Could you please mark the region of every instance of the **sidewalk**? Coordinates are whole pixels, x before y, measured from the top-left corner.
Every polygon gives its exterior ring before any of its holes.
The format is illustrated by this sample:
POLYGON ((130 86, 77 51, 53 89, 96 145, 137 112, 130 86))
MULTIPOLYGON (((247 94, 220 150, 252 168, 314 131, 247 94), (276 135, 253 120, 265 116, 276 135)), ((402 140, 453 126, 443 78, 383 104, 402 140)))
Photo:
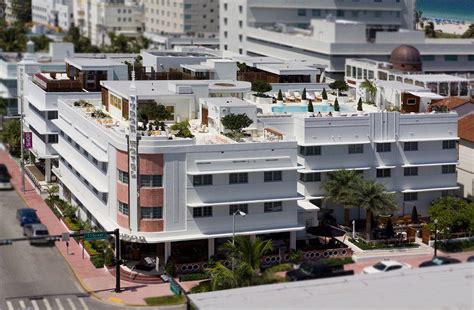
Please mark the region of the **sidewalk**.
MULTIPOLYGON (((172 295, 168 283, 150 285, 146 284, 133 283, 121 280, 122 293, 114 293, 115 285, 115 277, 110 274, 105 268, 99 269, 95 268, 87 257, 82 260, 82 250, 75 240, 71 239, 69 243, 69 248, 68 253, 64 242, 55 242, 55 246, 67 262, 83 289, 97 298, 107 302, 130 305, 146 305, 144 298, 151 297, 172 295)), ((57 218, 34 188, 26 176, 25 193, 20 193, 21 183, 21 175, 20 168, 10 156, 4 151, 0 149, 0 163, 4 163, 12 176, 12 183, 19 195, 29 207, 36 209, 41 222, 48 227, 50 234, 55 235, 68 231, 57 218)), ((173 307, 175 308, 184 309, 184 306, 173 307)))

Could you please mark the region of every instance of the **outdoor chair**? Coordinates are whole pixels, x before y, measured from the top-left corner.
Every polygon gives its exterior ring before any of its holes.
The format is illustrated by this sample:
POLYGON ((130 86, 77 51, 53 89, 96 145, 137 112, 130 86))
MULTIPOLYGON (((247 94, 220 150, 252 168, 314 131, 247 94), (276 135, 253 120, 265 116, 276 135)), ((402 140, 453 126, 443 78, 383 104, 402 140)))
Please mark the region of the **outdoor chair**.
POLYGON ((297 99, 301 100, 301 96, 299 92, 295 91, 294 93, 294 97, 297 99))
POLYGON ((288 91, 286 92, 285 93, 285 98, 289 101, 295 101, 296 98, 288 91))

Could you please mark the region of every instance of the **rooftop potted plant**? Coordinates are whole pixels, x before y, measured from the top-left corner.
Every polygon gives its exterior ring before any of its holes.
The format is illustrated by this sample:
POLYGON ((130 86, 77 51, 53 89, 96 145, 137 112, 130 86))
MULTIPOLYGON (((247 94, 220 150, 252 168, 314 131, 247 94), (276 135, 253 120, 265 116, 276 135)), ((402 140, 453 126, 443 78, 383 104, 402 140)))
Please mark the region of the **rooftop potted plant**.
POLYGON ((328 97, 327 92, 325 88, 323 88, 322 95, 322 103, 324 104, 328 104, 328 97))
POLYGON ((362 115, 363 113, 362 100, 360 97, 357 104, 357 111, 359 115, 362 115))
POLYGON ((268 83, 262 80, 258 80, 252 83, 252 88, 251 88, 255 93, 253 95, 257 104, 271 104, 272 102, 272 97, 264 93, 271 91, 272 90, 272 86, 268 83))
POLYGON ((336 97, 334 104, 334 115, 340 115, 340 107, 338 101, 338 100, 336 97))
POLYGON ((305 89, 304 87, 301 98, 301 103, 304 104, 308 104, 307 95, 306 87, 305 89))
POLYGON ((312 100, 309 100, 308 107, 308 112, 314 112, 314 106, 313 108, 312 100))
POLYGON ((283 95, 281 89, 279 89, 277 97, 277 104, 282 105, 283 105, 284 101, 283 99, 283 95))

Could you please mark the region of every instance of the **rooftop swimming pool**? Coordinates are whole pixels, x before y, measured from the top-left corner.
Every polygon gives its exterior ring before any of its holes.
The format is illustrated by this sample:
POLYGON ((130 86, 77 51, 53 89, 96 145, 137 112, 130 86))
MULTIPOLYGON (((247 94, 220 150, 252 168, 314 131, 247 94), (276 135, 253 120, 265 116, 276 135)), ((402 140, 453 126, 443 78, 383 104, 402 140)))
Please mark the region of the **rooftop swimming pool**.
MULTIPOLYGON (((279 113, 283 113, 308 112, 307 109, 307 105, 289 105, 283 106, 277 105, 279 106, 274 106, 271 108, 273 113, 274 112, 279 113)), ((334 110, 333 106, 327 105, 314 104, 313 103, 314 113, 321 112, 323 113, 334 112, 334 110)), ((355 110, 348 106, 342 105, 340 105, 340 112, 354 112, 355 110)))

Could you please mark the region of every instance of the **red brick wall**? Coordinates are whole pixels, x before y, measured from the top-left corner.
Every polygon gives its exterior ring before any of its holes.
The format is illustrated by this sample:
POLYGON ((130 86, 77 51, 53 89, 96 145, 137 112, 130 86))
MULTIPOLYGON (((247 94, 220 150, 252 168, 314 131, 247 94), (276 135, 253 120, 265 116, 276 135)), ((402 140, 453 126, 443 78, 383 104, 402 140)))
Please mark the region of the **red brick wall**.
POLYGON ((128 152, 117 150, 117 169, 118 169, 122 171, 128 171, 128 152))
POLYGON ((153 175, 162 175, 163 173, 163 155, 161 154, 141 154, 140 156, 139 167, 140 174, 153 175))
POLYGON ((127 228, 128 230, 129 226, 128 224, 129 218, 129 217, 119 212, 117 212, 117 222, 120 227, 127 228))
POLYGON ((140 231, 147 232, 156 232, 163 231, 163 229, 164 223, 162 219, 141 219, 140 222, 140 231))
POLYGON ((163 206, 163 192, 164 192, 163 188, 140 188, 140 206, 146 206, 150 207, 163 206))
POLYGON ((119 181, 117 181, 117 200, 121 202, 129 204, 127 203, 129 202, 128 195, 128 185, 126 184, 124 184, 119 181))

